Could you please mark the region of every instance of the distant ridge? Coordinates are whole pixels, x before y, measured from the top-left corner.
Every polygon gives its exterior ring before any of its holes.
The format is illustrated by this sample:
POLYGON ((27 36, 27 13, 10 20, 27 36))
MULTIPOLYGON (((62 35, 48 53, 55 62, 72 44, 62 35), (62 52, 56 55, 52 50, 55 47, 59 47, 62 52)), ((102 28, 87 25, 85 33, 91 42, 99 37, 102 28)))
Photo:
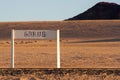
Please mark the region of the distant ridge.
POLYGON ((120 5, 115 3, 104 2, 100 2, 98 3, 86 11, 78 15, 71 18, 65 20, 97 20, 102 19, 100 20, 113 19, 120 19, 120 5))
MULTIPOLYGON (((43 22, 39 21, 41 22, 0 22, 0 40, 7 39, 11 39, 11 31, 12 29, 17 30, 55 30, 59 29, 60 30, 61 38, 62 39, 69 38, 73 38, 71 39, 75 38, 76 40, 76 38, 81 40, 82 39, 87 39, 85 38, 94 39, 102 39, 100 40, 108 39, 112 39, 112 41, 120 40, 120 20, 74 20, 76 21, 72 20, 74 21, 54 21, 46 22, 48 21, 43 22)), ((1 42, 0 44, 1 46, 1 42)))

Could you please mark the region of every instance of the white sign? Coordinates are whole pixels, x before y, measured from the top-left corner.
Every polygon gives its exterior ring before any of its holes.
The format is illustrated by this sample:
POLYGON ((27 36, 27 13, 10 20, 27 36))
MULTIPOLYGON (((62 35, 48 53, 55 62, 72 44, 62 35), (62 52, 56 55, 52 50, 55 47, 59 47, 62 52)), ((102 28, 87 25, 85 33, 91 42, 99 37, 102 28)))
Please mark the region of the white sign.
POLYGON ((56 30, 12 30, 11 39, 11 68, 14 68, 14 55, 15 57, 14 52, 15 47, 14 49, 15 46, 14 43, 14 39, 57 39, 57 68, 60 68, 60 31, 58 30, 54 31, 56 30))
POLYGON ((14 33, 15 34, 14 37, 16 39, 57 39, 57 31, 53 30, 15 30, 14 33))

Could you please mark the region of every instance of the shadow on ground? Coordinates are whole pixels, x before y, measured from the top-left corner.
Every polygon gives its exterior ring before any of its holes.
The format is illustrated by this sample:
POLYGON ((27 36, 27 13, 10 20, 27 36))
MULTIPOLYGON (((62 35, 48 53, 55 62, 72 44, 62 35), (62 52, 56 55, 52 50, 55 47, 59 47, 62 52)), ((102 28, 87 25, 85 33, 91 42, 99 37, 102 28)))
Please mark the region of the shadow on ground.
POLYGON ((115 38, 113 39, 105 39, 93 40, 81 41, 69 42, 70 43, 85 43, 98 42, 120 42, 120 39, 119 38, 115 38))

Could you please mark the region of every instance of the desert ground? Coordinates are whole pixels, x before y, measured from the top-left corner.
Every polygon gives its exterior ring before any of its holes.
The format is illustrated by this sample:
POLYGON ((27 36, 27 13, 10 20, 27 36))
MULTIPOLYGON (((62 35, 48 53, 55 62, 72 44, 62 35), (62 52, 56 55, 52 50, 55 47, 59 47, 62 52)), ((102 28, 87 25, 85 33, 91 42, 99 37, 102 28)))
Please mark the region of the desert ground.
MULTIPOLYGON (((0 68, 11 68, 10 63, 11 65, 11 31, 12 29, 27 30, 39 30, 54 29, 52 30, 60 29, 60 33, 61 37, 60 42, 60 51, 61 59, 60 57, 61 64, 61 68, 66 69, 78 68, 82 69, 83 68, 88 69, 86 68, 95 69, 117 69, 119 74, 120 62, 120 20, 85 20, 81 21, 61 21, 41 22, 1 22, 0 25, 0 34, 1 32, 0 39, 0 68)), ((15 67, 16 69, 23 68, 32 68, 41 69, 48 68, 46 69, 56 68, 56 59, 56 40, 15 40, 15 67)), ((108 78, 114 77, 113 73, 111 77, 111 74, 108 78)), ((60 79, 67 80, 64 77, 60 79)), ((95 78, 94 80, 100 80, 96 78, 95 78)), ((91 79, 84 79, 87 80, 93 80, 91 79)), ((74 75, 78 75, 77 73, 74 75)), ((67 75, 68 76, 71 74, 67 75)), ((107 80, 109 79, 104 79, 107 80)))
MULTIPOLYGON (((120 21, 118 20, 83 20, 81 21, 60 21, 40 22, 1 22, 0 25, 0 34, 1 32, 0 39, 0 68, 10 68, 11 52, 11 31, 12 29, 21 30, 39 30, 54 29, 52 30, 60 29, 60 37, 61 35, 60 44, 61 50, 60 48, 61 56, 61 68, 120 68, 120 21)), ((56 68, 56 40, 15 40, 15 68, 56 68)))
MULTIPOLYGON (((75 39, 76 40, 71 39, 73 40, 61 40, 61 51, 60 49, 61 55, 61 68, 120 68, 120 42, 117 41, 113 42, 83 42, 79 40, 75 39)), ((15 68, 56 68, 56 41, 54 40, 15 40, 15 68)), ((11 43, 8 39, 8 41, 0 41, 0 44, 2 44, 0 47, 1 51, 0 52, 4 54, 0 55, 0 60, 1 68, 10 68, 11 60, 11 43)))

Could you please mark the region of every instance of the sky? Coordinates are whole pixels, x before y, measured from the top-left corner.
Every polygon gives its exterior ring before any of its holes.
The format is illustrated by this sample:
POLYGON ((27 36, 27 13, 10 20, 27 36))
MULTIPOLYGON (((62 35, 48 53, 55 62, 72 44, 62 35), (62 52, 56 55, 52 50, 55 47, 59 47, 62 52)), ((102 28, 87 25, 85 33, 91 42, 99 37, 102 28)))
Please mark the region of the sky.
POLYGON ((70 18, 79 14, 85 11, 96 4, 96 3, 101 2, 113 2, 119 4, 120 4, 120 0, 0 0, 0 20, 1 22, 8 21, 59 21, 70 18))

